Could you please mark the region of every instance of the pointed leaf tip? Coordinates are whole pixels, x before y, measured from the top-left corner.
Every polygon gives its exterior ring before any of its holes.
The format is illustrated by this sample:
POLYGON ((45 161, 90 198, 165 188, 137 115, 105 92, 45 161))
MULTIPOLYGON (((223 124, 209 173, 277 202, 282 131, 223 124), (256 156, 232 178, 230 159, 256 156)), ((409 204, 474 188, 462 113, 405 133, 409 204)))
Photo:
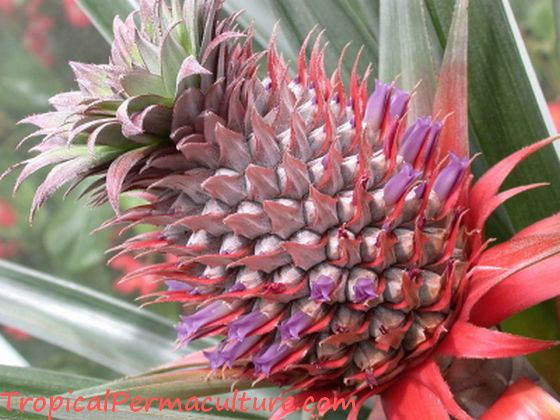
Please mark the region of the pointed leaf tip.
POLYGON ((456 5, 454 13, 442 66, 440 72, 433 112, 434 116, 441 118, 447 116, 446 123, 442 131, 439 143, 439 160, 445 158, 450 151, 461 157, 469 156, 468 121, 468 5, 469 0, 459 0, 456 5))
POLYGON ((118 214, 120 213, 119 204, 119 199, 126 177, 135 165, 139 163, 142 159, 148 155, 153 148, 149 146, 132 150, 118 157, 111 165, 108 170, 106 178, 107 180, 106 188, 109 201, 114 211, 118 214))
POLYGON ((440 345, 438 349, 439 354, 451 356, 458 358, 487 359, 515 357, 546 350, 557 345, 559 342, 539 340, 525 337, 517 336, 506 333, 477 326, 468 322, 461 321, 457 321, 440 345))

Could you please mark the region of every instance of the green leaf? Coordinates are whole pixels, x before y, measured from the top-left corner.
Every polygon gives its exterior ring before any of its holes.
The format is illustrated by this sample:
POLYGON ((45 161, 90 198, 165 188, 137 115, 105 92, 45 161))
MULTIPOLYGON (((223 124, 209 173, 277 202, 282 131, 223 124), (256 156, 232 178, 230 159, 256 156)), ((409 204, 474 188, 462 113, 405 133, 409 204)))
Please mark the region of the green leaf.
POLYGON ((124 19, 129 13, 138 8, 138 4, 137 0, 78 0, 78 3, 82 9, 105 39, 110 43, 113 38, 112 24, 115 17, 119 16, 124 19))
POLYGON ((40 369, 25 367, 20 367, 0 366, 0 389, 4 392, 19 392, 22 394, 30 396, 48 396, 66 393, 70 390, 74 390, 99 385, 104 382, 100 379, 40 369))
POLYGON ((13 348, 11 344, 0 334, 0 365, 4 365, 24 367, 29 366, 28 362, 21 356, 17 350, 13 348))
POLYGON ((432 112, 434 97, 436 90, 436 72, 439 65, 441 51, 435 51, 432 42, 434 31, 423 0, 381 0, 380 7, 380 26, 379 79, 385 82, 391 82, 397 78, 397 85, 405 90, 411 91, 418 85, 416 92, 412 100, 410 116, 412 120, 421 115, 430 115, 432 112))
POLYGON ((205 348, 214 344, 214 340, 198 340, 192 346, 179 352, 174 351, 175 332, 171 323, 162 318, 128 304, 81 286, 58 279, 8 262, 0 261, 0 323, 14 327, 52 344, 71 351, 120 373, 131 374, 175 360, 188 350, 205 348))
POLYGON ((280 30, 278 40, 279 50, 283 52, 285 57, 294 63, 303 41, 315 26, 320 30, 325 29, 324 40, 329 43, 326 58, 326 65, 331 71, 335 69, 342 50, 346 44, 351 43, 343 64, 346 76, 350 74, 355 56, 363 45, 364 51, 361 68, 363 69, 371 62, 374 66, 374 72, 377 64, 378 46, 375 29, 371 24, 378 16, 377 9, 369 2, 361 0, 285 0, 281 1, 273 0, 264 0, 248 2, 240 0, 227 0, 224 6, 229 13, 244 9, 248 10, 242 21, 246 24, 250 22, 254 24, 256 31, 256 39, 262 47, 267 45, 272 29, 276 23, 280 22, 280 30))
POLYGON ((90 235, 85 234, 99 227, 104 221, 109 219, 113 214, 108 206, 99 207, 93 209, 82 202, 77 203, 69 198, 58 205, 56 211, 49 220, 43 235, 43 243, 48 255, 56 261, 64 261, 64 269, 70 273, 78 273, 92 270, 105 264, 107 257, 105 250, 111 247, 111 233, 107 230, 90 235))
MULTIPOLYGON (((476 161, 475 170, 478 174, 508 155, 525 146, 550 135, 552 131, 552 124, 546 105, 509 4, 506 0, 494 1, 470 0, 469 91, 469 108, 471 152, 481 151, 484 155, 476 161)), ((513 232, 539 219, 558 211, 560 200, 560 183, 555 182, 551 187, 526 193, 506 204, 507 215, 502 211, 499 218, 494 218, 490 234, 504 239, 513 232)), ((509 177, 504 188, 537 182, 555 180, 560 172, 560 164, 554 149, 550 147, 529 159, 509 177)), ((447 0, 425 0, 441 44, 445 45, 454 3, 447 0)))
MULTIPOLYGON (((90 398, 103 395, 109 389, 114 392, 127 392, 134 396, 174 398, 188 398, 194 396, 200 396, 215 395, 230 391, 234 382, 233 376, 223 379, 209 379, 209 369, 180 369, 171 372, 143 375, 119 379, 111 382, 85 389, 81 389, 78 393, 86 398, 90 398)), ((236 389, 241 390, 251 388, 251 381, 247 380, 243 380, 236 383, 236 389)), ((227 371, 225 375, 229 374, 233 371, 227 371)), ((240 373, 237 369, 235 372, 240 373)))
POLYGON ((49 98, 62 89, 62 82, 52 72, 47 69, 25 49, 20 39, 16 38, 7 28, 0 27, 0 63, 0 101, 3 111, 11 112, 19 117, 23 114, 44 110, 49 98))
MULTIPOLYGON (((19 392, 22 396, 31 397, 51 397, 55 400, 62 401, 62 406, 57 410, 53 410, 54 418, 67 419, 106 419, 110 414, 120 419, 134 419, 147 417, 154 418, 208 419, 239 418, 228 413, 223 414, 219 412, 210 414, 198 413, 186 413, 164 409, 160 410, 157 401, 148 412, 144 409, 138 413, 134 413, 128 410, 130 403, 125 403, 121 406, 115 408, 115 412, 111 411, 111 403, 113 396, 109 397, 108 413, 100 412, 71 412, 67 412, 65 408, 66 397, 73 397, 83 394, 77 390, 99 386, 99 396, 104 398, 107 390, 114 393, 130 390, 117 387, 113 388, 111 384, 103 384, 103 381, 96 378, 68 374, 47 370, 31 368, 17 368, 5 366, 0 366, 0 392, 19 392), (72 394, 67 393, 71 390, 72 394)), ((48 408, 37 415, 31 413, 31 408, 28 408, 28 413, 19 413, 19 405, 11 401, 11 412, 6 411, 7 403, 7 398, 0 398, 0 413, 3 418, 45 418, 49 413, 48 408)), ((165 398, 180 398, 184 406, 187 399, 183 394, 173 397, 163 394, 156 394, 165 398)), ((136 393, 132 390, 129 396, 129 401, 136 393)), ((153 398, 157 395, 147 394, 145 398, 153 398)), ((245 415, 241 418, 252 418, 254 417, 245 415)), ((120 400, 124 397, 115 395, 120 400)), ((99 406, 103 407, 104 399, 99 406)))
MULTIPOLYGON (((80 395, 87 399, 103 397, 108 389, 113 393, 124 393, 131 398, 136 397, 148 398, 167 399, 171 402, 180 399, 184 403, 191 398, 205 398, 209 396, 213 396, 213 401, 209 402, 209 406, 218 405, 218 397, 222 407, 226 400, 233 401, 234 395, 232 390, 234 386, 238 396, 235 400, 245 395, 249 398, 263 399, 267 401, 276 399, 279 395, 267 393, 253 388, 249 379, 237 380, 243 369, 235 369, 224 372, 221 378, 209 378, 209 369, 180 369, 171 372, 152 374, 148 374, 120 379, 115 381, 76 391, 72 395, 80 395)), ((243 413, 243 419, 260 418, 258 411, 253 411, 251 402, 247 406, 248 411, 243 413)), ((231 417, 231 413, 211 412, 223 416, 231 417)), ((260 387, 271 386, 261 382, 260 387)))

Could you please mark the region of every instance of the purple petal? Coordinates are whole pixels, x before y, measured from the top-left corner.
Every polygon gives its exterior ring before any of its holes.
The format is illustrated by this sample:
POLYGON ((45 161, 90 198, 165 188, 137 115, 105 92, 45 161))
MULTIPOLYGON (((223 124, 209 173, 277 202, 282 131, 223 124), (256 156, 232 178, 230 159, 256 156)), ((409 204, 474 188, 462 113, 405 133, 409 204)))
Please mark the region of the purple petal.
POLYGON ((389 95, 391 91, 391 86, 380 82, 376 79, 375 84, 375 91, 370 97, 367 104, 364 119, 366 123, 376 130, 380 127, 385 115, 389 95))
POLYGON ((217 370, 225 364, 225 361, 220 353, 220 349, 217 349, 213 351, 208 351, 204 352, 205 357, 208 359, 210 367, 212 371, 216 371, 217 370))
POLYGON ((192 315, 181 317, 181 322, 177 325, 176 329, 178 333, 179 339, 182 342, 187 342, 203 327, 228 314, 231 308, 225 303, 220 301, 216 301, 205 307, 192 315))
POLYGON ((245 291, 246 289, 245 285, 239 282, 240 283, 236 283, 227 291, 231 293, 232 293, 245 291))
POLYGON ((440 201, 444 201, 447 200, 462 178, 469 166, 469 162, 468 158, 459 158, 454 153, 449 153, 451 161, 449 163, 441 172, 436 179, 433 189, 440 201))
POLYGON ((170 292, 189 292, 193 291, 194 288, 190 285, 189 284, 178 281, 172 280, 166 280, 165 283, 167 285, 169 293, 170 292))
POLYGON ((378 296, 374 289, 374 283, 372 279, 365 277, 363 277, 358 279, 353 289, 355 294, 355 303, 362 303, 371 300, 376 299, 378 296))
POLYGON ((423 197, 426 190, 427 184, 426 182, 421 182, 415 189, 414 187, 414 191, 416 199, 420 199, 423 197))
POLYGON ((298 311, 293 315, 282 323, 279 328, 281 334, 282 340, 299 339, 300 337, 300 333, 310 326, 314 319, 304 312, 298 311))
POLYGON ((404 135, 402 146, 400 152, 401 155, 405 161, 412 164, 418 156, 431 127, 432 121, 430 117, 420 117, 408 128, 404 135))
POLYGON ((265 376, 269 376, 271 369, 277 364, 288 355, 291 350, 289 346, 285 345, 280 342, 275 342, 259 355, 253 358, 252 362, 254 364, 256 373, 261 373, 265 375, 265 376))
POLYGON ((227 341, 223 347, 220 351, 220 357, 223 362, 226 366, 231 368, 236 361, 251 349, 261 337, 253 336, 246 339, 242 341, 227 341))
POLYGON ((311 286, 311 299, 320 302, 328 302, 330 299, 330 294, 334 291, 335 287, 335 282, 333 278, 325 275, 320 275, 318 279, 313 282, 311 286))
POLYGON ((259 312, 252 312, 248 314, 241 317, 232 323, 229 328, 229 333, 228 335, 231 340, 241 341, 245 339, 249 333, 256 330, 266 322, 268 321, 268 318, 263 314, 259 312))
POLYGON ((399 89, 395 89, 391 97, 390 104, 390 114, 393 119, 397 119, 403 116, 405 112, 410 98, 410 93, 406 92, 399 89))
POLYGON ((435 121, 432 125, 426 142, 427 144, 425 158, 429 158, 436 146, 440 135, 443 128, 443 124, 439 121, 435 121))
POLYGON ((403 167, 400 172, 393 176, 387 183, 384 189, 384 196, 386 204, 390 206, 396 203, 408 189, 420 176, 422 172, 415 171, 410 164, 406 163, 403 167))

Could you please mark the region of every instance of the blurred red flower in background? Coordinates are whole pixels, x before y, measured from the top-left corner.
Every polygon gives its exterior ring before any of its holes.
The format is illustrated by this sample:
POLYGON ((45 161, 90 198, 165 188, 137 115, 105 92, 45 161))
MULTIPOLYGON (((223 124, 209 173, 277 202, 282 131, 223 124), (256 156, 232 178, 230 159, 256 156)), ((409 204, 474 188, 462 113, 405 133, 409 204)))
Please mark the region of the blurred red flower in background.
MULTIPOLYGON (((14 227, 17 223, 18 219, 16 211, 6 201, 0 200, 0 228, 4 229, 14 227)), ((6 242, 0 241, 0 259, 9 259, 14 257, 20 252, 20 245, 14 242, 6 242)), ((32 338, 27 334, 14 328, 8 327, 3 327, 3 332, 18 341, 23 341, 32 338)))
POLYGON ((80 28, 81 27, 87 27, 91 25, 89 18, 84 14, 77 4, 76 0, 63 0, 63 4, 65 11, 66 17, 68 21, 72 26, 80 28))
MULTIPOLYGON (((158 289, 158 284, 155 280, 157 279, 152 275, 145 275, 123 282, 116 282, 114 286, 115 290, 123 294, 127 294, 128 295, 136 293, 140 295, 148 294, 152 293, 158 289)), ((143 264, 131 256, 129 255, 122 255, 113 259, 109 264, 111 268, 120 271, 124 274, 128 274, 136 271, 142 268, 143 264)))
POLYGON ((10 206, 8 202, 0 200, 0 226, 6 228, 14 227, 17 223, 17 214, 14 209, 10 206))
POLYGON ((9 15, 13 13, 15 11, 16 7, 16 6, 13 0, 0 0, 0 12, 3 14, 9 15))
POLYGON ((26 333, 15 328, 5 326, 4 328, 3 326, 3 332, 12 338, 17 341, 26 341, 32 338, 31 337, 31 336, 26 333))
MULTIPOLYGON (((14 209, 10 206, 8 202, 0 200, 0 228, 4 229, 14 227, 17 223, 17 214, 14 209)), ((19 245, 17 243, 8 241, 9 242, 0 241, 0 258, 4 259, 8 259, 12 258, 17 255, 20 249, 19 245)))
POLYGON ((38 59, 47 67, 51 67, 54 63, 55 60, 53 55, 48 49, 49 40, 48 37, 50 29, 54 26, 54 20, 50 17, 43 14, 40 10, 43 0, 31 0, 26 4, 25 11, 29 21, 24 36, 24 44, 27 50, 38 59))

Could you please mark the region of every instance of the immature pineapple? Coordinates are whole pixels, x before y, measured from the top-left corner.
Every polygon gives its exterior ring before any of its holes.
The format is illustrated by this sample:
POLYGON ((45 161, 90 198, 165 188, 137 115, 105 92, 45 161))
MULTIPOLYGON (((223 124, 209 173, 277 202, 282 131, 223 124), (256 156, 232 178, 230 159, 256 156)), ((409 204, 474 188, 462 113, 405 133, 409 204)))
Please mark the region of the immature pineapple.
POLYGON ((220 0, 173 2, 141 0, 139 12, 117 21, 110 65, 72 64, 81 91, 61 94, 51 100, 56 112, 30 117, 24 121, 38 126, 42 142, 35 148, 40 154, 26 162, 17 184, 42 167, 56 165, 36 194, 33 211, 64 183, 77 184, 89 177, 97 177, 88 190, 96 204, 108 200, 119 213, 119 193, 139 189, 150 203, 125 211, 107 225, 149 223, 160 229, 125 242, 124 252, 171 254, 180 261, 149 266, 128 278, 149 274, 167 283, 169 289, 156 300, 181 302, 197 309, 177 325, 180 343, 211 335, 225 337, 218 347, 206 353, 212 370, 239 365, 248 367, 248 375, 301 389, 329 390, 360 397, 382 391, 411 368, 427 360, 458 317, 471 279, 467 274, 482 253, 480 229, 486 217, 476 218, 477 206, 489 197, 476 191, 477 204, 467 199, 471 179, 468 159, 438 146, 442 123, 422 116, 407 127, 410 94, 378 81, 369 98, 367 78, 353 74, 347 90, 337 70, 330 78, 323 67, 323 50, 318 39, 307 62, 304 44, 294 77, 272 44, 266 52, 253 52, 251 30, 239 32, 235 16, 219 21, 220 0), (259 65, 267 61, 267 77, 259 78, 259 65))

